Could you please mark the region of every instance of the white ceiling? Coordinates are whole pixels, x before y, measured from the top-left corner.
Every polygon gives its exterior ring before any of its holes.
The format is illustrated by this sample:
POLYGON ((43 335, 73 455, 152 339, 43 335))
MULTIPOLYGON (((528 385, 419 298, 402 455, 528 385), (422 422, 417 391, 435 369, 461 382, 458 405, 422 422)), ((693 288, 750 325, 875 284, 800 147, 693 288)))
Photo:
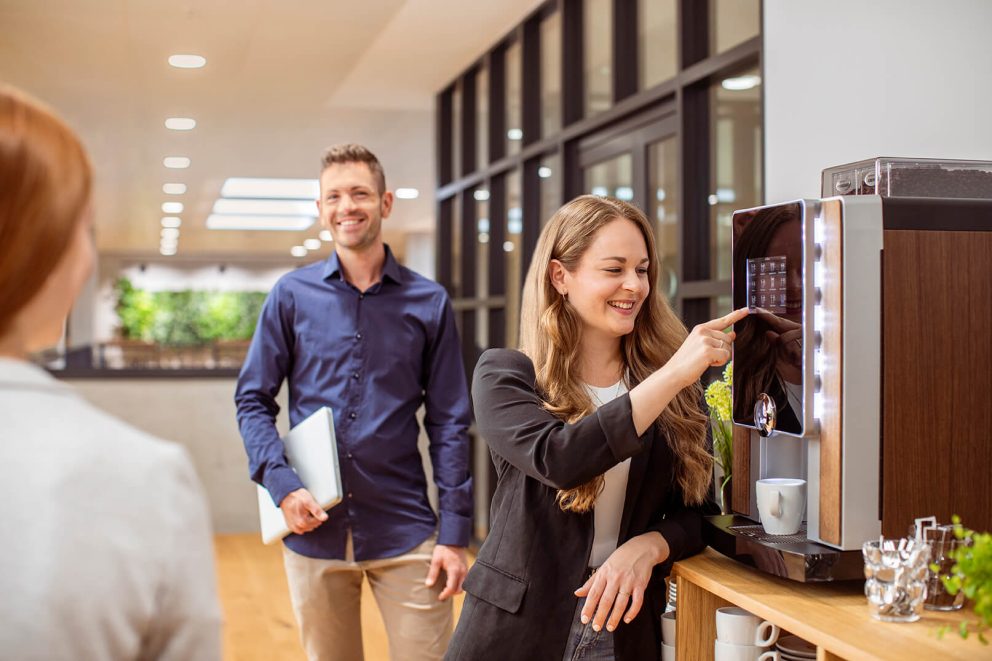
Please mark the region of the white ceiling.
POLYGON ((418 200, 399 200, 386 228, 387 240, 403 243, 399 233, 433 230, 434 150, 434 95, 540 4, 542 0, 367 0, 363 4, 335 0, 0 0, 0 79, 26 90, 57 108, 83 136, 97 169, 98 246, 104 254, 157 255, 162 202, 178 200, 185 204, 178 256, 287 256, 290 247, 317 233, 317 226, 306 232, 238 232, 206 230, 203 223, 225 177, 316 177, 322 148, 340 142, 360 142, 370 147, 385 165, 389 187, 415 187, 422 193, 418 200), (176 70, 166 63, 172 53, 195 53, 207 57, 207 67, 197 70, 176 70), (169 116, 194 117, 198 126, 190 132, 169 131, 162 122, 169 116), (188 170, 167 170, 161 160, 168 155, 190 156, 193 165, 188 170), (173 181, 187 183, 187 193, 180 197, 163 195, 162 184, 173 181))

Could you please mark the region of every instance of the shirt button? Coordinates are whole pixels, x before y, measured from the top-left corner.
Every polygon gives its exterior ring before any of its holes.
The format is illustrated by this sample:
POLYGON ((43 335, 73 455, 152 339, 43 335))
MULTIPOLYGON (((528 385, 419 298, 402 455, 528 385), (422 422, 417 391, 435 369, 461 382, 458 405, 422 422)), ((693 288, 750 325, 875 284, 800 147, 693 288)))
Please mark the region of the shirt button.
POLYGON ((358 380, 360 375, 359 376, 359 372, 354 372, 353 375, 353 379, 358 380))
POLYGON ((349 452, 347 455, 346 455, 349 460, 353 458, 353 454, 349 452))
POLYGON ((353 412, 352 412, 350 413, 349 414, 349 418, 353 420, 357 418, 357 413, 353 412))
POLYGON ((347 496, 350 499, 354 498, 353 497, 353 495, 350 491, 347 496))
POLYGON ((359 331, 355 336, 356 340, 360 340, 362 339, 362 335, 359 331))
POLYGON ((363 300, 365 296, 363 292, 362 294, 359 295, 359 299, 362 300, 363 300))

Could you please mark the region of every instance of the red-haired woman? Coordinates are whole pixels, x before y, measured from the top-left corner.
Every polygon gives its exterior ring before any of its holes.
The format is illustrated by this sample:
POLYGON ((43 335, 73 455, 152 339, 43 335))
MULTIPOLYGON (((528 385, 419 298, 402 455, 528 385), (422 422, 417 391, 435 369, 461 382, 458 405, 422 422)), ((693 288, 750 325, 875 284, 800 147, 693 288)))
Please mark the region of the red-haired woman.
POLYGON ((0 421, 0 526, 3 532, 0 557, 0 656, 13 659, 220 659, 220 630, 209 523, 202 492, 188 457, 180 447, 155 439, 96 410, 70 389, 27 360, 32 353, 58 343, 64 321, 94 263, 91 167, 80 140, 53 112, 18 91, 0 85, 0 421))

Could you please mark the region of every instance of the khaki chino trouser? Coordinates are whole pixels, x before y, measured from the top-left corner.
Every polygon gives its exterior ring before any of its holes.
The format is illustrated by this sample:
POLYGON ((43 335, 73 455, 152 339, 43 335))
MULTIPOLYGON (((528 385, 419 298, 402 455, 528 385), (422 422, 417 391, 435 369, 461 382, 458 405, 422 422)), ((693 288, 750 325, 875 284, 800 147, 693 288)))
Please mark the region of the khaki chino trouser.
POLYGON ((284 547, 284 561, 292 604, 301 633, 301 640, 309 661, 363 661, 360 603, 363 577, 367 577, 385 625, 391 661, 440 661, 451 638, 453 622, 452 599, 440 603, 437 598, 446 583, 443 571, 433 587, 424 586, 437 537, 433 535, 408 553, 391 558, 355 562, 352 539, 349 531, 347 540, 345 560, 330 560, 305 557, 284 547))

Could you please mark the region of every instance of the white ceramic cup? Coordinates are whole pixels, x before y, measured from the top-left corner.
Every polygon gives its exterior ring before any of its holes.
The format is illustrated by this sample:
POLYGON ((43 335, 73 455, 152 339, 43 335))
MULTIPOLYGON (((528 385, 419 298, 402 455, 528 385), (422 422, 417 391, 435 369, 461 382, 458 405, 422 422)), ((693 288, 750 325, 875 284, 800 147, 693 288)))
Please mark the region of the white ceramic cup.
POLYGON ((793 478, 769 478, 756 481, 756 490, 758 510, 760 521, 766 533, 773 535, 786 535, 795 534, 800 528, 806 505, 806 480, 793 478))
POLYGON ((775 643, 779 637, 780 631, 778 626, 768 621, 764 621, 757 616, 739 607, 723 607, 716 610, 717 640, 723 643, 738 646, 747 646, 766 647, 775 643))
POLYGON ((717 640, 715 642, 714 655, 715 661, 781 661, 781 656, 778 651, 770 650, 766 651, 763 647, 748 645, 736 645, 727 643, 717 640))
POLYGON ((676 611, 670 611, 663 614, 661 619, 662 629, 662 639, 664 643, 674 646, 676 641, 676 611))
POLYGON ((663 642, 662 647, 662 661, 676 661, 676 655, 675 646, 663 642))

